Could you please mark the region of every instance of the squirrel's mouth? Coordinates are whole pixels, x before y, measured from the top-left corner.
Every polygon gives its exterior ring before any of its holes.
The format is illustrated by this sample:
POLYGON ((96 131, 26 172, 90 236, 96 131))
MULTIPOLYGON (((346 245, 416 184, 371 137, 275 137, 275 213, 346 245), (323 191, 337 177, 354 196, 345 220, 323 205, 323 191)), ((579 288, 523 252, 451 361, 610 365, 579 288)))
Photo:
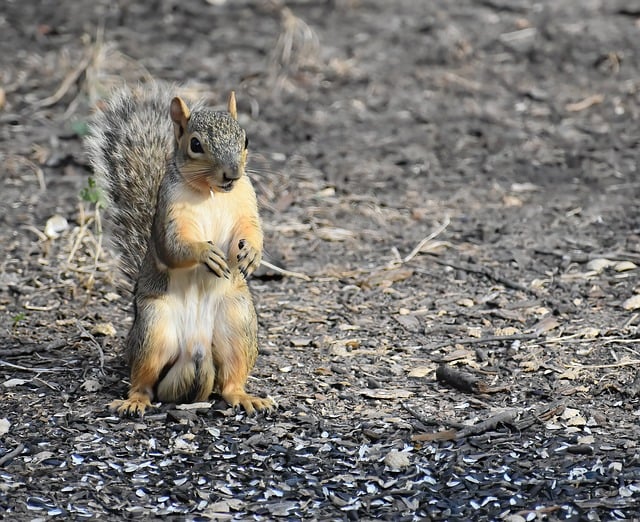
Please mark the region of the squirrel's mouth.
POLYGON ((229 180, 225 182, 217 185, 217 186, 221 191, 228 192, 232 189, 234 184, 235 180, 229 180))

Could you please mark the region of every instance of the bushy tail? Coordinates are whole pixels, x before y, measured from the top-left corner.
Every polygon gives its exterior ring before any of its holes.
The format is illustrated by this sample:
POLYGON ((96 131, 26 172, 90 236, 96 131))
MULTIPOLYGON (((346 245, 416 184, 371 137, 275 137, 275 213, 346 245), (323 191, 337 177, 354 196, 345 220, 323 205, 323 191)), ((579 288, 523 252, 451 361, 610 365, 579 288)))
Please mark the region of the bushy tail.
POLYGON ((107 210, 110 223, 111 241, 121 256, 121 270, 131 283, 135 282, 146 251, 157 200, 158 187, 165 171, 167 159, 172 147, 172 132, 169 111, 171 92, 169 88, 158 84, 147 84, 132 88, 123 88, 113 93, 103 109, 97 112, 90 123, 88 136, 85 141, 90 161, 95 173, 96 181, 108 204, 107 210))

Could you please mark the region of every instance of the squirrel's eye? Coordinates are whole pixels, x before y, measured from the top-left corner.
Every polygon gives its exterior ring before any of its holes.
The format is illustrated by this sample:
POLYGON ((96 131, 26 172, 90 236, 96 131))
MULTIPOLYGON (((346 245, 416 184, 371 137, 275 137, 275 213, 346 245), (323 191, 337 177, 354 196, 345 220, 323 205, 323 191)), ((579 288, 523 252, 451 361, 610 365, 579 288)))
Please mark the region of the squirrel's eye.
POLYGON ((192 137, 190 141, 190 148, 193 153, 200 154, 204 153, 204 151, 202 145, 198 139, 194 137, 192 137))
POLYGON ((245 135, 245 141, 244 148, 247 149, 248 147, 249 141, 248 136, 245 135))

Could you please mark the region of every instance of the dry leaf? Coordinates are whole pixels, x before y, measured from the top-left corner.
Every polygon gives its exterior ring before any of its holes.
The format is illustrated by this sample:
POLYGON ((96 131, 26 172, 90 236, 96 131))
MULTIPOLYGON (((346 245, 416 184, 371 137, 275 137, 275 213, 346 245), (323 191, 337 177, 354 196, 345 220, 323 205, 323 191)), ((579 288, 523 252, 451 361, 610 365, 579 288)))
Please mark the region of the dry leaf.
POLYGON ((496 336, 510 336, 517 335, 521 333, 520 330, 514 327, 506 327, 502 328, 499 328, 495 329, 494 334, 496 336))
POLYGON ((587 269, 599 273, 615 264, 614 262, 608 259, 604 258, 597 258, 588 262, 586 266, 587 269))
POLYGON ((400 470, 407 467, 411 464, 408 453, 394 450, 392 450, 385 456, 384 460, 384 464, 393 470, 400 470))
POLYGON ((578 415, 569 419, 568 418, 567 425, 570 426, 585 426, 586 424, 586 420, 583 416, 578 415))
POLYGON ((350 357, 354 354, 347 350, 345 346, 338 342, 336 342, 330 347, 329 352, 331 356, 340 357, 350 357))
POLYGON ((573 369, 568 369, 556 377, 559 379, 574 380, 578 378, 580 371, 579 369, 575 369, 571 368, 573 369))
POLYGON ((582 338, 591 339, 598 337, 600 334, 600 329, 593 327, 586 327, 582 329, 579 333, 582 338))
POLYGON ((13 378, 3 382, 3 386, 7 388, 11 388, 13 387, 20 386, 30 381, 27 380, 18 378, 13 378))
POLYGON ((311 344, 312 340, 311 338, 305 337, 295 337, 290 339, 290 342, 292 346, 297 347, 303 347, 308 346, 311 344))
POLYGON ((418 378, 422 378, 425 377, 434 371, 434 368, 430 367, 422 366, 424 367, 418 367, 414 368, 408 372, 408 377, 418 378))
POLYGON ((574 417, 580 414, 580 411, 577 409, 569 407, 565 407, 565 408, 561 415, 561 418, 566 420, 572 417, 574 417))
POLYGON ((45 226, 44 233, 49 239, 54 239, 58 238, 61 233, 65 231, 69 228, 68 221, 62 216, 58 215, 54 215, 48 219, 45 226))
POLYGON ((510 188, 511 191, 517 193, 540 191, 540 187, 532 183, 526 182, 524 183, 513 183, 510 188))
POLYGON ((187 410, 202 409, 207 409, 211 408, 212 404, 211 402, 194 402, 196 403, 178 404, 175 407, 175 409, 180 410, 184 410, 189 411, 187 410))
POLYGON ((443 441, 447 441, 454 440, 457 432, 453 429, 452 429, 429 433, 424 433, 416 434, 411 437, 411 440, 417 442, 443 441))
POLYGON ((622 305, 625 310, 630 310, 628 311, 635 310, 639 308, 640 308, 640 294, 631 297, 624 301, 622 305))
POLYGON ((523 205, 523 201, 519 198, 515 196, 511 195, 507 195, 503 196, 503 203, 505 207, 520 207, 523 205))
POLYGON ((92 327, 91 332, 94 335, 101 335, 109 337, 116 335, 116 331, 114 327, 111 323, 97 323, 92 327))
POLYGON ((331 241, 338 242, 353 238, 357 235, 352 231, 336 227, 322 227, 316 230, 316 234, 319 238, 327 241, 331 241))
POLYGON ((637 265, 630 261, 621 261, 623 262, 619 262, 614 265, 614 270, 618 272, 633 270, 637 268, 637 265))
POLYGON ((419 319, 414 315, 398 315, 393 318, 402 326, 406 329, 410 331, 417 331, 421 328, 421 323, 419 319))
POLYGON ((467 327, 467 335, 470 337, 477 338, 481 338, 483 333, 483 331, 481 327, 467 327))
POLYGON ((91 393, 99 390, 102 388, 102 384, 97 379, 87 378, 89 379, 85 379, 81 386, 83 390, 84 390, 91 393))
POLYGON ((542 334, 557 328, 560 324, 558 320, 551 316, 547 316, 536 324, 534 328, 534 334, 538 335, 542 334))
POLYGON ((475 358, 475 352, 462 348, 460 348, 442 356, 442 357, 437 360, 440 362, 447 362, 458 361, 468 359, 465 364, 472 366, 475 358))
POLYGON ((561 418, 567 421, 567 426, 582 426, 586 425, 586 420, 582 416, 580 410, 573 408, 566 407, 562 414, 561 418))
POLYGON ((407 390, 401 389, 366 389, 361 391, 361 395, 370 399, 389 400, 407 398, 413 397, 413 392, 407 390))
POLYGON ((540 362, 536 360, 528 360, 520 363, 520 366, 524 371, 529 372, 537 371, 541 366, 540 362))
POLYGON ((371 287, 382 285, 387 285, 391 283, 407 279, 413 275, 413 270, 408 268, 400 268, 393 270, 385 270, 375 273, 365 280, 364 279, 364 284, 371 287))

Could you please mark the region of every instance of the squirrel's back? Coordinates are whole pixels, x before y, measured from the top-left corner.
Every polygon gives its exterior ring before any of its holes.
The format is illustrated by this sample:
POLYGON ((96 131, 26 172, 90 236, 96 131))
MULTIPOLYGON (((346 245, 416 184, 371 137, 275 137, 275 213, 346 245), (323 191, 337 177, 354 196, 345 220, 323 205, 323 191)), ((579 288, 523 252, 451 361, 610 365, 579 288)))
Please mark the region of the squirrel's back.
POLYGON ((117 251, 121 253, 121 269, 131 283, 136 280, 147 246, 156 205, 158 188, 166 170, 166 164, 172 149, 172 125, 168 114, 173 90, 168 86, 154 83, 132 88, 124 87, 114 92, 91 120, 86 145, 90 162, 95 172, 97 184, 107 201, 111 224, 111 239, 117 251))

